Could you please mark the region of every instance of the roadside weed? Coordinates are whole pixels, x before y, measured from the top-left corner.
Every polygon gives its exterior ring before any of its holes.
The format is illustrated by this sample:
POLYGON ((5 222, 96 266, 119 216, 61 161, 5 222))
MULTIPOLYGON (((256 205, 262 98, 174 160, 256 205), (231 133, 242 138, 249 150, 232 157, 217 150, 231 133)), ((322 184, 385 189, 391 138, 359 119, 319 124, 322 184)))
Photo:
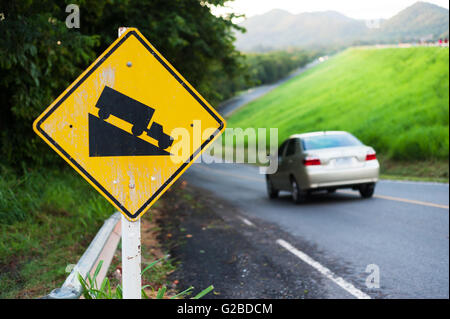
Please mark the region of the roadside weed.
MULTIPOLYGON (((123 299, 122 288, 120 284, 114 289, 111 286, 109 278, 105 277, 100 286, 97 285, 97 278, 104 261, 100 261, 96 268, 92 277, 89 273, 85 279, 78 273, 78 278, 83 290, 82 296, 86 299, 123 299)), ((175 299, 187 296, 191 293, 194 288, 192 286, 181 292, 172 296, 166 296, 168 286, 164 285, 157 290, 155 299, 175 299)), ((200 299, 215 288, 211 285, 203 290, 191 299, 200 299)), ((157 264, 163 260, 163 258, 161 258, 148 265, 141 273, 141 275, 153 268, 157 264)), ((151 288, 151 285, 144 285, 141 289, 142 299, 151 299, 145 290, 147 288, 151 288)))

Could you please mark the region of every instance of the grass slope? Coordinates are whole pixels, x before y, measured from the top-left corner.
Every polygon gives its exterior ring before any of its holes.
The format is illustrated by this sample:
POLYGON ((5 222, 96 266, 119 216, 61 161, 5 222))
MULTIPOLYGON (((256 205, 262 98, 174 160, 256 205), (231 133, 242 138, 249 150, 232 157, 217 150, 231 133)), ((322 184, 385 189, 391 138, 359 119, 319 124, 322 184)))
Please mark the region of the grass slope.
POLYGON ((449 142, 449 49, 419 47, 415 48, 371 49, 349 49, 316 67, 287 82, 273 91, 236 112, 228 121, 228 127, 278 127, 280 142, 293 133, 324 130, 346 130, 357 136, 366 144, 372 146, 385 157, 397 160, 448 160, 449 142))
MULTIPOLYGON (((43 296, 61 285, 69 274, 66 270, 67 265, 77 263, 104 222, 116 209, 111 205, 72 169, 44 168, 25 169, 21 172, 0 164, 0 299, 9 298, 35 298, 43 296)), ((142 239, 142 269, 159 258, 163 259, 143 274, 143 285, 150 285, 145 289, 147 294, 154 297, 155 291, 164 285, 172 284, 167 277, 175 269, 174 260, 162 257, 167 255, 162 249, 157 237, 160 231, 155 219, 165 212, 164 197, 152 207, 152 211, 141 217, 142 239)), ((119 248, 112 262, 108 276, 114 288, 120 283, 117 274, 121 258, 121 252, 119 248)), ((166 296, 176 294, 176 289, 171 288, 166 296)))
POLYGON ((104 221, 115 209, 86 182, 71 169, 43 169, 25 170, 20 174, 9 168, 0 165, 0 298, 34 298, 45 295, 62 284, 68 274, 65 270, 68 264, 76 264, 104 221))

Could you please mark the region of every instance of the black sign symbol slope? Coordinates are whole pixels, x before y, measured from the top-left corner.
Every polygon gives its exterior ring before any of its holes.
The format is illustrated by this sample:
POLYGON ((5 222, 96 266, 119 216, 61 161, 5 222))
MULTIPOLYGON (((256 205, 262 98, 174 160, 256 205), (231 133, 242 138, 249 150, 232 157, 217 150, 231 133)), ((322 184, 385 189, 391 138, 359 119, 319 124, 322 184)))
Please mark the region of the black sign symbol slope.
POLYGON ((165 149, 172 145, 173 139, 168 135, 163 132, 163 126, 153 121, 151 128, 147 128, 156 110, 106 86, 96 104, 99 109, 98 118, 89 113, 89 152, 90 157, 112 156, 140 156, 163 155, 171 155, 165 149), (132 124, 132 134, 112 125, 105 121, 111 114, 132 124), (144 132, 158 141, 159 148, 138 137, 144 132))

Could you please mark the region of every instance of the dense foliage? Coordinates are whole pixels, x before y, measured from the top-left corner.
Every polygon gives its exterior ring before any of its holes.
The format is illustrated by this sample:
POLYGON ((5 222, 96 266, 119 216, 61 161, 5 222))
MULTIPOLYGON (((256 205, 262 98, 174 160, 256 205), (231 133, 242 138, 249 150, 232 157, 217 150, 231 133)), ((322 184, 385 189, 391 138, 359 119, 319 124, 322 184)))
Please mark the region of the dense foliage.
POLYGON ((32 121, 117 37, 118 26, 136 26, 176 68, 213 104, 230 95, 232 90, 222 88, 222 83, 231 82, 241 74, 242 64, 240 52, 235 51, 233 43, 234 39, 232 31, 239 28, 231 22, 232 16, 224 18, 211 15, 210 5, 222 6, 228 0, 184 0, 180 1, 148 0, 135 1, 125 0, 72 1, 30 0, 1 1, 0 9, 0 30, 1 34, 0 55, 0 99, 2 103, 0 107, 0 139, 1 161, 16 164, 20 162, 51 163, 57 161, 56 156, 48 150, 32 131, 32 121), (80 28, 68 29, 64 23, 68 15, 65 11, 67 3, 78 3, 80 10, 80 28))
POLYGON ((257 85, 271 83, 281 79, 287 75, 293 70, 304 65, 317 55, 313 52, 308 52, 301 50, 296 50, 294 51, 274 51, 262 54, 250 53, 246 55, 245 63, 246 63, 248 70, 248 74, 250 85, 257 85))

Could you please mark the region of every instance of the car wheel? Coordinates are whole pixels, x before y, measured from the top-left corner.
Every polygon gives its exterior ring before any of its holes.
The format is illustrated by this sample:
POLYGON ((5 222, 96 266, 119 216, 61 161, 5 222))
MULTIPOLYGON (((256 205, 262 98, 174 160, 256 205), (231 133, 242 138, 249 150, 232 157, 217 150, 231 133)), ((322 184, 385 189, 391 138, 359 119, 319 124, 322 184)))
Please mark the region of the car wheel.
POLYGON ((291 179, 292 197, 293 201, 297 204, 305 202, 307 197, 307 193, 306 192, 301 190, 295 178, 293 176, 291 179))
POLYGON ((268 176, 266 174, 266 184, 268 196, 270 199, 274 199, 278 197, 279 191, 275 189, 272 182, 268 176))
POLYGON ((364 198, 369 198, 373 196, 375 187, 375 183, 367 183, 369 184, 364 184, 359 187, 359 191, 361 196, 364 198))

